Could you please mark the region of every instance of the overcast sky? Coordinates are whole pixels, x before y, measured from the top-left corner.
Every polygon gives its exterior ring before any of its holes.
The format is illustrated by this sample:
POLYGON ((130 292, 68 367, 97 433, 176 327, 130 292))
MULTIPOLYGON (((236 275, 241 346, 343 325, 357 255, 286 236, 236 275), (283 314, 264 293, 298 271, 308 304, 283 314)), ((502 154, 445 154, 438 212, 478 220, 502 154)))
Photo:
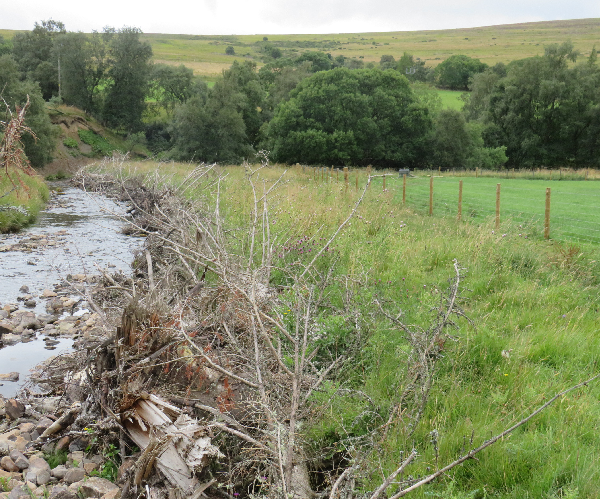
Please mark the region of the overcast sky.
POLYGON ((600 0, 576 0, 570 3, 563 0, 363 0, 185 0, 156 1, 106 0, 101 2, 73 0, 0 0, 0 29, 32 29, 36 21, 51 19, 64 22, 68 31, 85 31, 100 30, 105 26, 121 27, 126 26, 137 27, 148 33, 217 34, 292 34, 427 30, 472 27, 522 22, 600 17, 600 0))

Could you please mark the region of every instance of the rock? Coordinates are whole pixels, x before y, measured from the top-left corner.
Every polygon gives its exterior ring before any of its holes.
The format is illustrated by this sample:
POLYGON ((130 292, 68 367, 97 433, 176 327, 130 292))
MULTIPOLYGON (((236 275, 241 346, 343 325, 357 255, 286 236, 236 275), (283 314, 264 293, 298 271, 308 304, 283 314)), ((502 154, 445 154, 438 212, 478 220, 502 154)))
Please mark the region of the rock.
POLYGON ((31 499, 30 491, 29 487, 25 484, 21 484, 13 488, 8 496, 8 499, 31 499))
POLYGON ((68 488, 61 486, 55 486, 52 490, 51 494, 49 495, 48 499, 79 499, 76 493, 72 491, 68 490, 68 488))
POLYGON ((25 412, 25 408, 22 403, 14 399, 8 399, 5 404, 5 408, 6 414, 9 418, 15 420, 23 416, 25 412))
POLYGON ((43 459, 39 457, 32 457, 29 461, 29 466, 27 474, 27 480, 38 485, 43 485, 49 482, 51 478, 51 472, 49 464, 43 459), (33 477, 29 476, 33 474, 33 477))
POLYGON ((19 380, 19 373, 17 372, 10 372, 12 373, 0 374, 0 381, 10 381, 15 382, 19 380))
POLYGON ((55 397, 45 397, 41 399, 36 403, 34 404, 34 408, 41 413, 54 414, 58 412, 59 406, 63 397, 57 396, 55 397))
MULTIPOLYGON (((5 404, 6 403, 3 397, 0 394, 0 418, 4 417, 6 415, 5 404)), ((0 451, 0 456, 3 455, 0 451)))
MULTIPOLYGON (((7 320, 4 320, 0 321, 0 335, 4 335, 12 333, 14 330, 14 324, 7 320)), ((3 312, 8 315, 8 311, 7 313, 4 309, 3 312)))
POLYGON ((40 418, 40 419, 35 427, 35 430, 40 434, 42 434, 46 429, 52 425, 54 421, 49 418, 44 416, 44 417, 40 418))
POLYGON ((98 464, 91 462, 90 462, 82 464, 85 471, 88 475, 93 471, 97 470, 99 466, 98 465, 98 464))
POLYGON ((50 311, 58 311, 62 309, 63 307, 63 301, 59 298, 52 298, 46 305, 46 309, 50 311))
POLYGON ((32 299, 24 301, 24 305, 29 308, 35 308, 36 304, 37 304, 35 300, 32 299))
POLYGON ((29 329, 36 330, 42 327, 41 323, 33 312, 25 312, 21 315, 21 319, 18 328, 29 329))
POLYGON ((98 477, 91 477, 81 485, 79 491, 83 499, 90 498, 100 498, 114 491, 119 492, 119 487, 106 479, 98 477))
POLYGON ((0 318, 7 319, 9 317, 9 313, 6 310, 2 309, 0 311, 0 318))
POLYGON ((65 465, 60 465, 51 470, 52 477, 53 476, 59 480, 62 480, 68 472, 68 467, 67 469, 65 465))
POLYGON ((42 298, 49 298, 56 297, 57 295, 57 293, 48 289, 44 289, 41 295, 39 296, 42 298))
POLYGON ((33 431, 36 427, 37 426, 33 423, 29 422, 26 422, 19 425, 19 429, 22 433, 25 432, 29 432, 33 431))
POLYGON ((69 444, 71 439, 67 436, 63 436, 57 443, 55 449, 56 452, 62 451, 68 449, 69 444))
POLYGON ((0 465, 5 471, 12 472, 19 472, 20 470, 9 456, 3 456, 0 460, 0 465))
POLYGON ((19 470, 23 470, 29 468, 30 463, 28 459, 19 451, 15 449, 13 449, 10 453, 10 457, 16 466, 19 470))
POLYGON ((102 499, 116 499, 120 498, 120 490, 111 490, 111 491, 105 494, 100 498, 102 499))
POLYGON ((13 345, 22 341, 20 335, 14 334, 9 334, 11 333, 2 335, 2 341, 4 345, 13 345))
POLYGON ((70 468, 66 473, 63 479, 65 483, 70 484, 81 481, 85 476, 85 470, 81 468, 70 468))
POLYGON ((26 285, 22 285, 19 290, 20 293, 29 293, 29 287, 26 285))

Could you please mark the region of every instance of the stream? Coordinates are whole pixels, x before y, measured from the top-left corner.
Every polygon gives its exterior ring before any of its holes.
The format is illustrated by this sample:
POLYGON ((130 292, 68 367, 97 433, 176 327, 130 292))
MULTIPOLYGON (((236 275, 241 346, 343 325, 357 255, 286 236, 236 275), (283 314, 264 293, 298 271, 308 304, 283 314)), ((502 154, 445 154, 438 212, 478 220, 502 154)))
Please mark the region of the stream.
MULTIPOLYGON (((141 239, 123 235, 120 231, 124 223, 121 217, 126 216, 126 206, 98 194, 85 192, 70 186, 66 183, 54 183, 50 185, 55 192, 36 224, 17 234, 0 234, 0 336, 2 321, 19 315, 20 311, 34 312, 36 316, 45 317, 42 323, 50 317, 47 305, 56 288, 69 274, 77 280, 85 280, 85 276, 99 274, 98 267, 114 272, 120 270, 127 274, 131 271, 132 254, 142 243, 141 239)), ((30 369, 49 357, 73 347, 73 339, 64 334, 53 334, 51 338, 44 336, 52 330, 51 326, 23 335, 15 341, 0 343, 0 391, 0 395, 12 397, 25 382, 30 369), (5 373, 19 373, 19 381, 9 381, 1 379, 5 373)), ((76 289, 72 289, 64 299, 71 299, 76 304, 61 314, 61 320, 72 321, 78 318, 86 319, 90 314, 76 289)))

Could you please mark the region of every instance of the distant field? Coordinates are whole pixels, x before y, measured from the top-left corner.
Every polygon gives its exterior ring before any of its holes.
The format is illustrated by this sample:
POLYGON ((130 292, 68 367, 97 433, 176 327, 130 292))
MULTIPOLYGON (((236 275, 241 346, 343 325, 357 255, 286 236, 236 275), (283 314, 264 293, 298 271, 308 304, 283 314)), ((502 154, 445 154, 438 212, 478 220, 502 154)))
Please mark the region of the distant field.
MULTIPOLYGON (((558 240, 600 243, 600 214, 597 209, 600 199, 599 183, 595 181, 582 181, 536 180, 501 178, 482 178, 464 177, 463 182, 462 215, 464 220, 481 221, 495 217, 496 195, 496 184, 501 183, 500 215, 502 232, 503 224, 509 221, 523 227, 522 235, 542 237, 544 229, 545 197, 547 187, 551 187, 551 213, 550 217, 551 237, 558 240)), ((434 178, 434 194, 433 198, 434 214, 439 215, 456 216, 458 208, 458 186, 461 178, 446 176, 434 178)), ((407 182, 406 201, 408 206, 427 213, 429 206, 429 176, 420 176, 415 178, 409 178, 407 182)), ((388 180, 388 188, 394 192, 398 201, 402 201, 402 180, 395 178, 388 180)))
MULTIPOLYGON (((165 34, 144 34, 143 38, 152 45, 155 60, 175 65, 184 64, 194 69, 195 74, 210 80, 236 59, 252 58, 262 65, 260 47, 264 36, 275 46, 279 47, 285 56, 294 56, 308 50, 319 50, 329 53, 333 56, 343 55, 350 58, 360 58, 367 62, 378 62, 382 55, 390 54, 398 58, 405 51, 425 60, 429 66, 434 66, 453 54, 463 54, 478 58, 491 65, 531 56, 543 54, 544 45, 571 40, 584 57, 588 55, 595 44, 600 47, 600 18, 503 25, 462 29, 419 31, 315 35, 235 35, 225 36, 165 34), (224 49, 231 44, 236 51, 236 56, 227 56, 224 49)), ((8 38, 14 36, 15 31, 0 30, 0 34, 8 38)))

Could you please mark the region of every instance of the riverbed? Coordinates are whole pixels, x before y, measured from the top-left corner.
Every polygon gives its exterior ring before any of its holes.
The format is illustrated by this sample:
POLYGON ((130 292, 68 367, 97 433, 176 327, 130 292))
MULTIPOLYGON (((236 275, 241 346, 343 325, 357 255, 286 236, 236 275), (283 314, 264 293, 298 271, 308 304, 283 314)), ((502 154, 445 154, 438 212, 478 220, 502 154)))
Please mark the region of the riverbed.
MULTIPOLYGON (((35 225, 17 234, 0 235, 0 309, 9 305, 40 314, 46 314, 47 299, 42 295, 51 291, 68 276, 91 276, 99 273, 99 268, 130 273, 133 252, 143 243, 141 239, 128 236, 121 233, 127 213, 125 204, 116 202, 97 193, 88 193, 70 186, 66 183, 51 184, 54 194, 35 225)), ((43 341, 44 330, 40 329, 32 336, 24 336, 22 342, 0 348, 0 373, 20 372, 19 382, 1 381, 0 394, 11 397, 24 382, 31 368, 52 355, 71 347, 73 340, 65 337, 54 338, 50 346, 43 341)), ((80 304, 69 312, 81 314, 86 304, 73 288, 72 299, 80 304)))

